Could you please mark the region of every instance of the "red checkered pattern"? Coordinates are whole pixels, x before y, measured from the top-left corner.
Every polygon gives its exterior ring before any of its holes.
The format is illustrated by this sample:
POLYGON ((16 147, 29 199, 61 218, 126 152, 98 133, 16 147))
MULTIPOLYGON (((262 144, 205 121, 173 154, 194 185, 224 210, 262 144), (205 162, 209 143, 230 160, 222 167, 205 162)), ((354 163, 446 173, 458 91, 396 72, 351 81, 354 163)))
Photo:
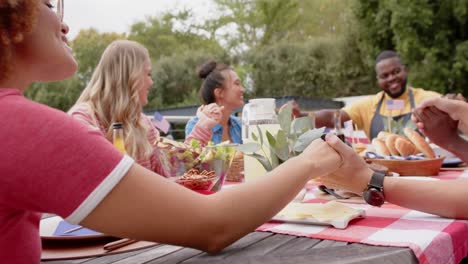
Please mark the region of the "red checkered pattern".
MULTIPOLYGON (((366 217, 353 220, 346 229, 336 229, 330 226, 311 225, 274 222, 266 223, 256 230, 314 238, 333 240, 367 244, 381 246, 410 247, 421 263, 431 263, 458 264, 468 253, 468 221, 449 219, 409 209, 386 203, 380 208, 364 204, 346 204, 352 207, 366 209, 366 217)), ((443 171, 436 178, 447 180, 459 178, 468 178, 468 171, 443 171)), ((316 184, 312 183, 303 201, 312 203, 329 202, 325 200, 318 199, 314 196, 316 184)))

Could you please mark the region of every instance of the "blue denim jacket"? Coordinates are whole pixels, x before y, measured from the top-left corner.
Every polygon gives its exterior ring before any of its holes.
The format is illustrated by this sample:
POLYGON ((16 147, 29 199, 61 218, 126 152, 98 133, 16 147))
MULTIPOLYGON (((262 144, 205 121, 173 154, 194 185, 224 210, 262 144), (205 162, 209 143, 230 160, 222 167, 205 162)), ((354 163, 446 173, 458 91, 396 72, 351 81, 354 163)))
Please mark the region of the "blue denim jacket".
MULTIPOLYGON (((231 143, 237 143, 241 144, 242 142, 241 129, 242 131, 241 122, 237 117, 231 115, 229 120, 230 124, 230 131, 231 143)), ((219 124, 215 125, 212 129, 213 134, 211 140, 216 144, 221 143, 222 139, 223 127, 219 124)), ((190 134, 193 129, 195 125, 198 121, 198 117, 193 117, 186 123, 185 134, 186 136, 190 134)))

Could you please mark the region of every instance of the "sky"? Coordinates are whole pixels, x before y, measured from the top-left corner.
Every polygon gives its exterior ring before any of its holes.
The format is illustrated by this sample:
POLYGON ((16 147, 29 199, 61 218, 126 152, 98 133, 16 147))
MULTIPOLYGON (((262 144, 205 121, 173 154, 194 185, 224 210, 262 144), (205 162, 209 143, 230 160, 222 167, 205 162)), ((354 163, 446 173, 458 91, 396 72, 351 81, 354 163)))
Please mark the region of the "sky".
POLYGON ((115 32, 119 33, 128 32, 131 25, 136 22, 143 21, 145 17, 158 15, 166 11, 179 10, 186 8, 191 9, 197 17, 201 18, 213 12, 214 6, 212 0, 65 0, 65 22, 69 25, 70 30, 68 35, 69 39, 73 39, 81 29, 96 28, 100 33, 107 32, 115 32))

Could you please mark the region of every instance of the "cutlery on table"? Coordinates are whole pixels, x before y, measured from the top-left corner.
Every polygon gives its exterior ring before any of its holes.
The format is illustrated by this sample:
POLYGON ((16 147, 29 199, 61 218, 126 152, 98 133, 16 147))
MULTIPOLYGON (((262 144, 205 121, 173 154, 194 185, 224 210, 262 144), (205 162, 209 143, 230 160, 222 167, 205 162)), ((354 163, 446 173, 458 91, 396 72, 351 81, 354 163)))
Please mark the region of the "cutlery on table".
POLYGON ((351 197, 345 197, 338 194, 334 191, 334 189, 329 188, 324 185, 319 185, 318 188, 323 192, 331 195, 338 199, 348 199, 351 197))
POLYGON ((104 250, 109 251, 115 250, 122 247, 138 242, 138 240, 134 239, 127 238, 123 238, 123 239, 118 240, 105 244, 103 247, 104 250))

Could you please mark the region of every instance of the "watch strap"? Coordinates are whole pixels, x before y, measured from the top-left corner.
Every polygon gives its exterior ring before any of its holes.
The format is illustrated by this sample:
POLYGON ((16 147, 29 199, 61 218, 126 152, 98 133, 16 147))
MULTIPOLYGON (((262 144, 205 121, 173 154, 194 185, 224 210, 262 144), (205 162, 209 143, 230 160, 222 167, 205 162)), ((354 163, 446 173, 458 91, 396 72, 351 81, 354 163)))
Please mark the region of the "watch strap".
POLYGON ((368 185, 369 188, 372 187, 379 189, 381 192, 383 189, 383 184, 385 176, 385 174, 380 172, 373 172, 372 176, 371 177, 370 181, 368 185))

